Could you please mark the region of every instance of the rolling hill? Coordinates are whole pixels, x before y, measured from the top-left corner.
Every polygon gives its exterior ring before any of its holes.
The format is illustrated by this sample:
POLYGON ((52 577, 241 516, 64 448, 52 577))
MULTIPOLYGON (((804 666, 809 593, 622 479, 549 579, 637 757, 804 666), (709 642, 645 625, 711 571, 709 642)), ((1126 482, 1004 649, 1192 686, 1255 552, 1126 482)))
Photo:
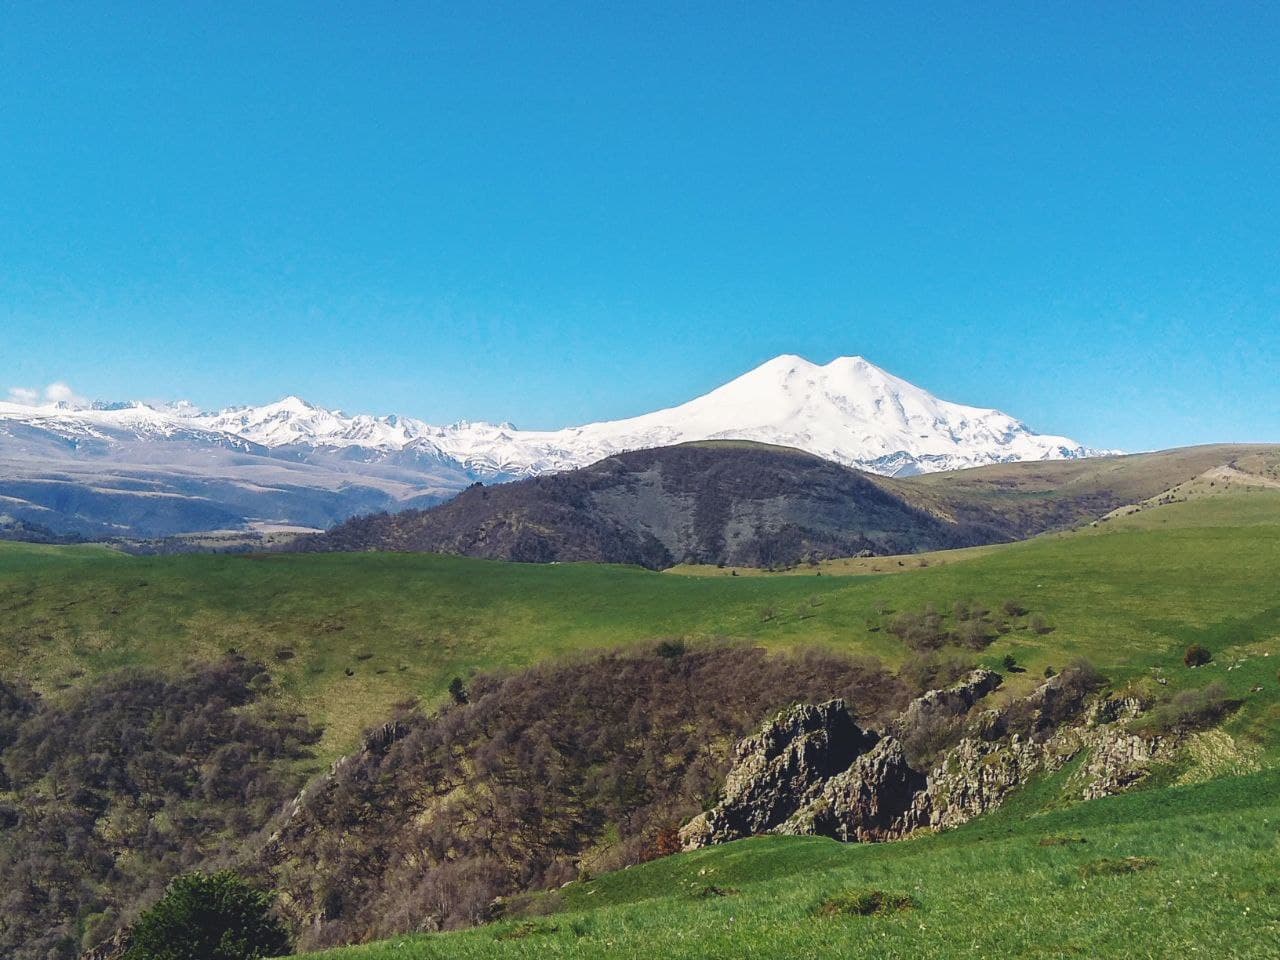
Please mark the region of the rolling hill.
POLYGON ((300 539, 293 546, 301 550, 412 550, 531 562, 587 561, 634 564, 658 570, 680 562, 766 567, 864 553, 901 553, 970 545, 1003 537, 982 526, 948 521, 918 508, 876 478, 801 451, 736 441, 710 441, 616 455, 579 470, 492 487, 474 486, 440 508, 352 519, 324 534, 300 539))
POLYGON ((769 568, 861 554, 889 555, 1010 541, 1105 518, 1114 511, 1211 492, 1280 483, 1280 448, 1265 446, 1208 446, 1129 456, 1000 465, 902 478, 885 478, 856 471, 795 450, 738 441, 709 441, 616 455, 585 468, 489 488, 476 485, 442 507, 351 519, 326 533, 297 540, 294 549, 422 551, 531 562, 593 561, 635 564, 659 570, 679 563, 769 568))

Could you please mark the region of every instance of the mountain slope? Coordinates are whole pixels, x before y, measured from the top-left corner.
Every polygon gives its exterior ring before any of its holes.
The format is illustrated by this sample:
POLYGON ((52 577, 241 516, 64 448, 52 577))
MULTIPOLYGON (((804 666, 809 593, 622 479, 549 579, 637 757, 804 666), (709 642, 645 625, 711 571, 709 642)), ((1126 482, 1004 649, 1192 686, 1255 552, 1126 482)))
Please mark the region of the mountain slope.
POLYGON ((880 554, 969 545, 1001 538, 991 531, 941 519, 916 507, 869 476, 801 451, 741 442, 712 441, 615 455, 579 470, 492 487, 475 486, 444 505, 428 510, 352 519, 325 534, 301 539, 295 547, 305 550, 412 550, 531 562, 592 561, 635 564, 656 569, 682 562, 769 566, 868 552, 880 554))
POLYGON ((743 439, 797 448, 843 464, 885 475, 905 475, 1011 461, 1073 459, 1094 453, 1077 442, 1064 437, 1038 435, 1005 413, 946 402, 858 357, 842 357, 822 366, 793 355, 782 355, 689 403, 634 418, 549 432, 536 432, 469 424, 442 430, 431 438, 438 447, 471 466, 496 473, 545 472, 582 466, 615 453, 709 439, 743 439))
POLYGON ((842 358, 822 366, 785 354, 688 403, 635 418, 552 431, 520 431, 510 424, 464 422, 440 427, 414 418, 342 414, 291 396, 272 404, 205 414, 186 402, 158 407, 137 403, 32 406, 0 402, 0 521, 14 531, 35 523, 59 535, 145 537, 278 525, 322 527, 368 510, 396 510, 443 501, 474 481, 496 482, 574 469, 622 452, 711 439, 741 439, 789 446, 878 474, 902 475, 1002 462, 1080 458, 1093 452, 1068 438, 1038 435, 1004 413, 945 402, 857 357, 842 358))

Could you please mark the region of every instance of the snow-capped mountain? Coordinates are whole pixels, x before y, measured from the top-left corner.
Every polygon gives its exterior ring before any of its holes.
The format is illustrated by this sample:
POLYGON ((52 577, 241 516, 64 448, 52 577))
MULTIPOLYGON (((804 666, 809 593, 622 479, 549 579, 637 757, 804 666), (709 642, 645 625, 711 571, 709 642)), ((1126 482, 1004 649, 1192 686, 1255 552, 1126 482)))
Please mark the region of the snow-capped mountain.
POLYGON ((891 476, 1014 461, 1079 458, 1095 452, 1068 438, 1038 434, 1003 412, 946 402, 859 357, 844 357, 821 366, 794 355, 782 355, 693 401, 637 417, 551 431, 522 431, 507 423, 464 422, 440 427, 411 417, 354 415, 328 410, 294 396, 264 406, 234 408, 207 415, 182 402, 159 408, 136 403, 74 408, 62 403, 36 407, 0 402, 0 421, 25 422, 70 439, 81 437, 106 440, 123 435, 136 439, 236 440, 267 449, 290 447, 360 450, 385 454, 412 449, 440 460, 451 460, 478 477, 505 478, 571 469, 619 452, 708 439, 744 439, 800 448, 834 461, 891 476))
POLYGON ((508 423, 463 422, 442 427, 409 417, 354 415, 319 407, 292 395, 272 404, 206 413, 184 402, 158 406, 137 403, 32 405, 0 402, 0 513, 39 523, 62 516, 70 499, 83 504, 69 528, 91 532, 116 522, 110 516, 127 498, 134 515, 153 518, 148 535, 183 530, 182 498, 197 500, 202 524, 296 523, 322 526, 355 512, 437 502, 477 480, 496 482, 587 465, 615 453, 705 439, 745 439, 799 448, 840 463, 887 475, 902 475, 1012 461, 1080 458, 1096 453, 1069 438, 1036 434, 1007 413, 946 402, 856 356, 820 365, 785 354, 692 401, 642 416, 552 431, 524 431, 508 423), (323 509, 317 508, 317 491, 323 491, 323 509))
POLYGON ((518 431, 509 425, 467 424, 438 429, 429 437, 438 447, 473 470, 501 474, 543 473, 581 466, 618 452, 710 439, 745 439, 799 448, 837 462, 886 475, 903 475, 1023 460, 1074 459, 1095 453, 1068 437, 1038 435, 1007 413, 946 402, 858 357, 839 358, 823 366, 793 355, 782 355, 703 396, 678 406, 634 418, 548 432, 518 431))

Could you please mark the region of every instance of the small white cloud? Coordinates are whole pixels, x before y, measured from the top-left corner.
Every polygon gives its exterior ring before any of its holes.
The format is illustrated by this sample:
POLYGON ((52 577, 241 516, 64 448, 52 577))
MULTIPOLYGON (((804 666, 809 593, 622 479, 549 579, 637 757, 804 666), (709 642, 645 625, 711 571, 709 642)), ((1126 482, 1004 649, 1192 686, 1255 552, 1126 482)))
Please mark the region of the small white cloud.
POLYGON ((44 390, 44 396, 47 401, 55 403, 62 402, 73 405, 81 404, 87 402, 81 397, 65 382, 57 381, 46 386, 44 390))
POLYGON ((8 395, 10 402, 23 405, 33 405, 38 403, 40 395, 39 391, 28 388, 20 387, 13 387, 8 390, 8 395))
POLYGON ((77 393, 70 385, 63 381, 56 381, 46 386, 42 391, 25 387, 11 387, 8 391, 8 401, 18 404, 36 406, 42 403, 64 403, 70 406, 80 406, 87 405, 88 401, 77 393))

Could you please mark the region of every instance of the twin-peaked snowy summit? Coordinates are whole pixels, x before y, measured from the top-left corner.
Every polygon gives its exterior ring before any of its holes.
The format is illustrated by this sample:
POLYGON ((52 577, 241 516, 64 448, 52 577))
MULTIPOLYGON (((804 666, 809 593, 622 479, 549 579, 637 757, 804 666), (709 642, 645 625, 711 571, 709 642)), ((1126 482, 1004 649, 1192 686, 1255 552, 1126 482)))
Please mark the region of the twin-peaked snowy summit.
MULTIPOLYGON (((600 423, 548 433, 524 432, 506 440, 536 451, 556 469, 594 461, 615 452, 709 439, 742 439, 795 447, 837 462, 883 474, 900 475, 1012 461, 1077 458, 1091 454, 1087 448, 1068 438, 1035 434, 1019 421, 1001 412, 945 402, 859 357, 842 357, 822 366, 794 355, 782 355, 697 399, 676 407, 625 420, 600 423)), ((477 443, 469 452, 474 458, 483 447, 477 443)))
POLYGON ((5 421, 20 423, 70 439, 83 435, 102 441, 176 439, 247 444, 264 451, 342 450, 350 460, 381 460, 404 456, 455 465, 472 478, 501 479, 572 469, 620 452, 708 439, 742 439, 795 447, 844 464, 884 474, 900 475, 1013 461, 1079 458, 1093 453, 1072 439, 1036 434, 1007 413, 946 402, 858 357, 842 357, 822 366, 793 355, 782 355, 688 403, 633 418, 550 431, 523 431, 507 423, 466 422, 440 427, 409 417, 354 415, 328 410, 294 396, 264 406, 235 408, 208 415, 182 403, 159 408, 138 404, 95 405, 91 407, 0 405, 0 442, 5 421))

